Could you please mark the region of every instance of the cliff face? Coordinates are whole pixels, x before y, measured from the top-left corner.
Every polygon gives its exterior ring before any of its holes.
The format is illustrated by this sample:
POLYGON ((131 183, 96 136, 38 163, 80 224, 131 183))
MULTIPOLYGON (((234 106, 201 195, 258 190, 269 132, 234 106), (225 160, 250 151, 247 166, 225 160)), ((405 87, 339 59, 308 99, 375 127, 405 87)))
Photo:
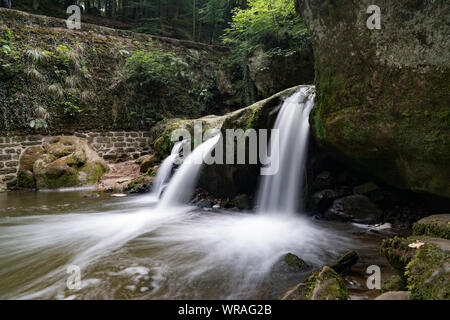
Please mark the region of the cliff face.
POLYGON ((80 31, 67 29, 65 20, 0 8, 0 133, 13 132, 21 134, 29 132, 49 133, 88 129, 148 129, 163 118, 176 116, 195 117, 211 113, 224 113, 226 109, 233 109, 241 105, 230 79, 230 72, 223 63, 223 57, 229 52, 226 48, 111 29, 82 23, 80 31))
POLYGON ((315 58, 316 82, 318 93, 315 110, 310 119, 316 139, 336 156, 381 180, 398 187, 450 198, 450 110, 449 99, 450 85, 449 78, 450 52, 449 31, 450 3, 443 0, 381 0, 376 3, 381 8, 381 30, 369 29, 365 23, 371 15, 366 13, 367 9, 374 2, 366 0, 297 0, 297 8, 311 33, 315 58))

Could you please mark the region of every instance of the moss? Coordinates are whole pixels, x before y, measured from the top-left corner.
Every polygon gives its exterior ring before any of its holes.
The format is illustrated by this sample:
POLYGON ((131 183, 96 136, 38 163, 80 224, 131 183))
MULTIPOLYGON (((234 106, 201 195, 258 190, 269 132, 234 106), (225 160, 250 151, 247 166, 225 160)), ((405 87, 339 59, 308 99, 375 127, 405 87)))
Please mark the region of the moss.
POLYGON ((34 178, 33 173, 29 171, 19 171, 17 176, 18 186, 19 188, 32 189, 36 188, 36 182, 34 178))
POLYGON ((409 247, 408 245, 415 241, 415 238, 407 238, 409 239, 401 238, 396 236, 396 237, 390 239, 386 239, 382 242, 380 250, 381 254, 385 256, 391 265, 399 272, 402 277, 404 277, 404 273, 406 266, 411 260, 415 254, 415 249, 409 247))
POLYGON ((450 255, 448 251, 445 251, 432 244, 427 243, 419 249, 416 255, 407 266, 405 274, 408 279, 408 289, 411 293, 411 299, 420 300, 446 300, 450 299, 450 287, 448 265, 450 261, 450 255))
POLYGON ((393 276, 389 279, 383 282, 381 286, 381 293, 383 293, 391 291, 405 291, 406 289, 406 283, 404 279, 400 275, 396 275, 394 276, 393 276))
POLYGON ((441 215, 435 215, 424 218, 413 224, 413 235, 425 235, 429 236, 442 238, 450 240, 450 220, 449 222, 450 214, 445 214, 441 215))

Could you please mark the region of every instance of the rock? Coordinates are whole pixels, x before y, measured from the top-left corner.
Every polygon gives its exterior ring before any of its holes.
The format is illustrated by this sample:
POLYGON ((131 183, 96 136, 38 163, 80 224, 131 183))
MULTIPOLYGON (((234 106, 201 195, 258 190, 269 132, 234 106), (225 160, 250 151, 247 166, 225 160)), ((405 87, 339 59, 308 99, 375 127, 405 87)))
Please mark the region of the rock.
POLYGON ((205 200, 201 200, 203 201, 200 201, 194 204, 198 207, 201 208, 212 208, 213 204, 211 201, 205 200))
POLYGON ((330 172, 326 171, 322 172, 314 179, 312 186, 313 190, 320 190, 333 188, 333 179, 330 172))
POLYGON ((283 255, 274 266, 272 269, 273 272, 278 273, 292 273, 303 272, 308 270, 312 268, 303 260, 297 256, 291 253, 286 253, 288 254, 283 255))
POLYGON ((411 299, 416 300, 450 300, 450 240, 433 238, 424 241, 425 243, 421 248, 416 249, 417 253, 406 267, 405 274, 407 278, 408 288, 411 292, 411 299))
POLYGON ((360 1, 296 0, 296 6, 311 35, 315 57, 316 85, 318 92, 315 107, 311 113, 310 120, 313 133, 320 145, 330 154, 362 172, 379 180, 399 188, 450 198, 450 122, 448 102, 448 80, 450 76, 450 44, 447 38, 448 28, 436 28, 436 22, 448 20, 449 1, 413 1, 409 0, 385 1, 382 7, 382 30, 370 30, 366 24, 369 15, 365 11, 373 2, 366 0, 360 1))
POLYGON ((413 225, 413 235, 425 235, 433 237, 438 237, 450 240, 450 214, 439 214, 435 215, 429 216, 418 221, 413 225))
POLYGON ((304 48, 299 49, 296 53, 288 56, 282 55, 267 55, 262 48, 256 49, 247 61, 248 68, 250 77, 253 81, 257 90, 258 97, 266 98, 278 92, 299 84, 309 84, 313 82, 314 78, 313 56, 312 49, 309 45, 304 48))
POLYGON ((325 216, 328 219, 332 220, 351 221, 359 223, 373 224, 377 223, 381 219, 382 211, 375 206, 366 196, 360 195, 351 195, 346 197, 338 199, 334 201, 332 207, 326 211, 325 216))
POLYGON ((139 159, 140 168, 140 172, 143 174, 147 173, 149 169, 150 169, 156 164, 160 162, 160 159, 157 154, 153 154, 151 155, 145 156, 139 159))
POLYGON ((377 300, 409 300, 411 293, 407 291, 390 291, 382 294, 376 298, 374 299, 377 300))
POLYGON ((281 297, 282 300, 348 300, 349 298, 348 291, 342 278, 334 271, 330 267, 326 266, 320 270, 315 272, 306 280, 292 288, 281 297))
POLYGON ((358 254, 354 251, 350 251, 345 254, 336 260, 334 263, 330 264, 330 267, 341 276, 343 276, 347 275, 351 268, 359 259, 359 258, 358 254))
POLYGON ((215 204, 212 208, 216 210, 220 209, 222 207, 218 204, 215 204))
POLYGON ((34 168, 33 170, 34 163, 44 155, 44 149, 40 146, 33 146, 26 149, 22 154, 20 158, 20 162, 18 171, 17 175, 18 181, 18 187, 28 189, 36 189, 36 183, 34 175, 34 168))
POLYGON ((372 183, 366 183, 366 184, 355 186, 353 189, 353 193, 356 194, 366 195, 376 190, 379 190, 379 188, 376 184, 372 183))
POLYGON ((332 205, 333 201, 341 197, 345 196, 350 194, 344 189, 327 189, 314 193, 311 197, 309 203, 309 207, 313 210, 320 212, 324 212, 332 205))
POLYGON ((153 176, 149 176, 148 174, 145 174, 138 177, 128 184, 124 191, 126 191, 130 194, 137 194, 150 192, 153 184, 154 178, 153 176))
POLYGON ((60 136, 62 137, 50 137, 44 139, 42 147, 31 147, 25 150, 23 155, 20 160, 19 173, 19 186, 26 188, 35 187, 38 189, 52 189, 70 187, 78 187, 96 184, 102 176, 109 168, 105 161, 98 156, 96 152, 91 149, 85 140, 74 137, 60 136))
POLYGON ((384 240, 382 244, 381 251, 386 257, 393 267, 398 270, 402 279, 411 293, 411 299, 432 300, 450 299, 450 240, 425 236, 414 236, 406 238, 396 238, 384 240))
POLYGON ((239 194, 232 199, 231 203, 237 208, 241 210, 247 210, 251 209, 252 203, 248 195, 244 194, 239 194))
POLYGON ((383 293, 391 291, 405 291, 406 289, 406 283, 402 277, 398 275, 394 275, 396 276, 393 276, 389 279, 385 281, 381 284, 381 292, 383 293))

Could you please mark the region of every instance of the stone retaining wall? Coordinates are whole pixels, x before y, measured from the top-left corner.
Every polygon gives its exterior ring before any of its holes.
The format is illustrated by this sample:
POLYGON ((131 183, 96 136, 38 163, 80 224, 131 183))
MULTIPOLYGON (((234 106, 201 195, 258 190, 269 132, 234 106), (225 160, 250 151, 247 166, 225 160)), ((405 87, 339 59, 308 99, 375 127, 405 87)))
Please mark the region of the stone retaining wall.
MULTIPOLYGON (((146 131, 134 131, 130 132, 122 131, 96 132, 86 132, 74 133, 73 136, 86 139, 92 148, 109 163, 113 163, 135 159, 152 152, 150 145, 150 134, 146 131)), ((14 188, 17 183, 17 174, 20 156, 25 149, 31 146, 37 146, 41 145, 43 140, 46 136, 40 135, 31 135, 27 136, 12 136, 10 137, 0 136, 0 184, 4 183, 9 188, 14 188)))

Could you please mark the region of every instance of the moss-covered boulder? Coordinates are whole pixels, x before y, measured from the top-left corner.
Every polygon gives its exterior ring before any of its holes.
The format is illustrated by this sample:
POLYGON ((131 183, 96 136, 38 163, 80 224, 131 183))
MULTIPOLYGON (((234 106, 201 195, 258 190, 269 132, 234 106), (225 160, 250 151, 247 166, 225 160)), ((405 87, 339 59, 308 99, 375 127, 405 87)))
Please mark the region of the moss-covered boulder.
POLYGON ((450 214, 440 214, 436 215, 433 215, 422 219, 413 224, 413 235, 424 235, 443 238, 450 240, 450 214))
POLYGON ((34 175, 34 163, 44 155, 44 149, 40 146, 33 146, 26 149, 21 155, 19 168, 17 176, 18 182, 18 186, 21 188, 32 189, 36 188, 36 183, 34 175))
POLYGON ((79 138, 61 136, 63 137, 52 137, 44 139, 42 147, 31 147, 25 150, 20 162, 19 175, 18 179, 19 187, 25 188, 52 189, 70 187, 78 187, 96 184, 104 173, 108 170, 108 165, 89 146, 85 140, 79 138))
POLYGON ((310 118, 315 137, 330 153, 379 180, 398 187, 450 198, 450 125, 449 91, 450 43, 447 38, 448 28, 445 24, 450 12, 450 3, 446 1, 420 1, 412 0, 384 1, 378 4, 381 10, 381 30, 371 30, 365 25, 370 15, 365 12, 374 1, 366 0, 332 1, 328 0, 297 0, 297 8, 311 34, 314 52, 317 94, 316 106, 310 118))
POLYGON ((283 300, 348 300, 349 298, 348 291, 342 278, 334 271, 330 267, 326 266, 320 270, 315 272, 303 282, 297 285, 284 294, 281 298, 283 300))
POLYGON ((400 283, 406 283, 406 287, 411 293, 411 299, 429 300, 440 299, 450 299, 450 240, 425 236, 413 236, 406 238, 400 238, 396 237, 392 239, 384 240, 382 246, 381 251, 387 258, 394 268, 398 270, 401 277, 400 283))

